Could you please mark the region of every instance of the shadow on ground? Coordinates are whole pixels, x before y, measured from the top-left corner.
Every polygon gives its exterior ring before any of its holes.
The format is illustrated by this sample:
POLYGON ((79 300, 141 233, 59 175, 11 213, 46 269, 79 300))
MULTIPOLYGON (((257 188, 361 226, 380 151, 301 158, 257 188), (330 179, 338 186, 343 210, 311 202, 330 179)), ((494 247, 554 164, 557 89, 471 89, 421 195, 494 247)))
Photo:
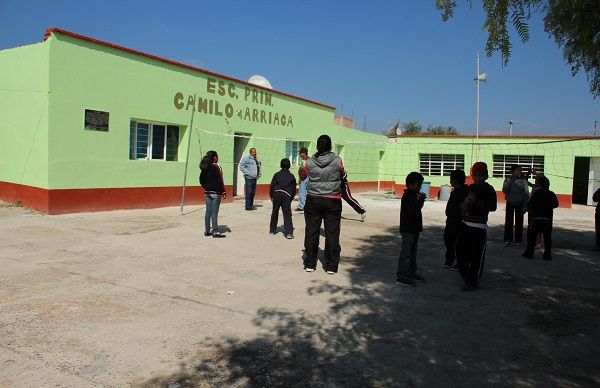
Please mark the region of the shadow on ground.
POLYGON ((389 228, 383 235, 365 237, 354 259, 346 259, 342 265, 351 280, 351 287, 341 287, 330 283, 327 278, 313 281, 307 292, 311 294, 328 294, 330 306, 328 314, 316 315, 306 311, 258 310, 253 322, 269 334, 247 341, 231 338, 206 339, 195 349, 196 355, 181 366, 180 373, 155 378, 140 385, 182 387, 209 386, 299 386, 330 387, 409 386, 462 387, 501 386, 542 387, 547 386, 582 387, 600 384, 600 354, 600 334, 596 328, 600 318, 600 298, 598 280, 600 265, 596 252, 578 248, 574 242, 582 241, 581 232, 554 228, 554 261, 528 260, 520 257, 521 250, 502 247, 502 227, 490 228, 488 254, 481 291, 466 293, 460 291, 461 281, 458 274, 441 268, 443 252, 442 228, 430 227, 421 237, 419 245, 419 271, 428 281, 414 288, 403 288, 393 282, 400 241, 396 228, 389 228))

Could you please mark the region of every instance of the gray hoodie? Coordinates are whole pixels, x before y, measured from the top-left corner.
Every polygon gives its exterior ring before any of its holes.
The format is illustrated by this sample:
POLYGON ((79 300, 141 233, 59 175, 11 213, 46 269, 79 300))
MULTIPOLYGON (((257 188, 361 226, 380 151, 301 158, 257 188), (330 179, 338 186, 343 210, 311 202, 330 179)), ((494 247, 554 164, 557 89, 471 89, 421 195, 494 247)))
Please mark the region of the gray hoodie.
POLYGON ((306 165, 309 181, 307 187, 307 194, 313 196, 341 197, 341 181, 344 169, 342 160, 334 152, 327 152, 322 154, 317 153, 312 157, 307 159, 306 165))
POLYGON ((505 195, 507 203, 509 203, 514 206, 521 206, 525 207, 527 202, 529 198, 528 181, 526 178, 519 178, 509 177, 505 179, 502 190, 505 195))

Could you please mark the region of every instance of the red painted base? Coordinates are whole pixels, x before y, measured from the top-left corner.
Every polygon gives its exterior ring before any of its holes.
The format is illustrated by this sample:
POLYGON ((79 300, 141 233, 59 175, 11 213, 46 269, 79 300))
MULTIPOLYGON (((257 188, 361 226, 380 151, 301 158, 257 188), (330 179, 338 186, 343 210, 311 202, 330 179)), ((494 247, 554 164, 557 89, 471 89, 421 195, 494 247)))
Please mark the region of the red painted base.
MULTIPOLYGON (((34 209, 52 215, 78 212, 101 211, 123 209, 158 208, 159 207, 176 206, 181 203, 182 187, 155 187, 133 188, 105 188, 83 189, 64 189, 50 190, 4 182, 0 182, 0 200, 18 203, 25 207, 34 209)), ((189 205, 204 203, 204 191, 200 186, 186 187, 184 204, 189 205)), ((230 194, 223 202, 233 202, 230 194)), ((231 193, 232 187, 228 185, 227 190, 231 193)))
MULTIPOLYGON (((80 212, 167 207, 180 205, 181 199, 181 187, 108 188, 47 190, 41 188, 5 182, 0 182, 0 200, 19 204, 24 207, 31 208, 47 214, 60 214, 80 212)), ((186 187, 184 205, 196 205, 204 203, 204 191, 200 186, 186 187)), ((378 182, 350 182, 351 193, 377 191, 378 182)), ((398 183, 394 185, 392 181, 379 182, 380 190, 393 190, 400 197, 406 186, 398 183)), ((257 186, 256 200, 269 200, 269 184, 261 184, 257 186)), ((560 207, 571 208, 572 196, 565 194, 557 194, 559 201, 560 207)), ((431 186, 429 198, 439 198, 440 187, 431 186)), ((501 192, 497 192, 499 203, 504 203, 504 196, 501 192)), ((229 194, 223 202, 232 202, 232 198, 229 194)), ((227 186, 228 193, 232 193, 232 186, 227 186)))

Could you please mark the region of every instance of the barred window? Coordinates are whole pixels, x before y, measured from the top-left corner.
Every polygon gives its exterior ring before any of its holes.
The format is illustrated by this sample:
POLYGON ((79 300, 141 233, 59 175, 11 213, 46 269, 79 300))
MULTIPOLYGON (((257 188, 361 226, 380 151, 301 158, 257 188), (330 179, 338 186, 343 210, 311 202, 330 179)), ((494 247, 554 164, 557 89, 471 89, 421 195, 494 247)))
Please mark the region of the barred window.
POLYGON ((180 142, 180 135, 179 126, 137 121, 130 121, 130 137, 129 158, 133 160, 147 160, 152 159, 157 160, 174 161, 178 161, 178 150, 180 142))
POLYGON ((527 175, 533 170, 540 173, 544 173, 544 156, 526 155, 493 155, 493 170, 492 177, 503 178, 511 175, 510 170, 511 165, 517 164, 521 166, 524 173, 527 175))
POLYGON ((298 151, 299 153, 300 148, 304 147, 308 148, 309 144, 308 142, 288 140, 286 140, 285 147, 285 153, 284 157, 288 158, 292 165, 298 165, 299 161, 299 156, 298 151))
POLYGON ((426 176, 449 176, 452 170, 461 169, 459 170, 464 170, 464 155, 456 154, 419 154, 420 164, 420 173, 426 176))

